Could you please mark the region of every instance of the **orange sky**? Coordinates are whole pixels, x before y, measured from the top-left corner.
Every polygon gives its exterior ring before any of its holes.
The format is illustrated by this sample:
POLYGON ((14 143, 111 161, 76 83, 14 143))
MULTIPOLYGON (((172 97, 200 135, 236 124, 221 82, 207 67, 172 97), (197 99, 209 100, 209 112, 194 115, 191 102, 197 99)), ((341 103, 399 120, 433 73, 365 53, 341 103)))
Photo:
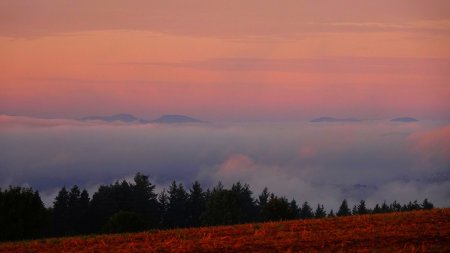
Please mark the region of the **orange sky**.
POLYGON ((55 117, 79 117, 87 115, 126 112, 150 118, 169 113, 187 114, 208 120, 275 119, 302 119, 325 115, 345 117, 377 118, 408 115, 420 118, 449 119, 450 113, 450 1, 386 1, 293 1, 257 0, 241 1, 143 1, 82 1, 43 0, 39 1, 0 1, 0 113, 55 117))

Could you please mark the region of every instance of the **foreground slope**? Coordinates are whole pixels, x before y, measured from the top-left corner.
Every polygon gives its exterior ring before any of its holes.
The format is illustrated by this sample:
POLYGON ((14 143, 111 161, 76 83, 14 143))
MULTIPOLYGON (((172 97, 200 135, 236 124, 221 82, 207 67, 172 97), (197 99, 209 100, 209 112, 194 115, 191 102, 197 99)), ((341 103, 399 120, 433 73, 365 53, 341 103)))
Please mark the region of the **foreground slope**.
POLYGON ((84 236, 59 239, 50 239, 0 244, 0 252, 338 252, 342 251, 359 252, 450 252, 450 209, 435 209, 428 211, 421 211, 372 215, 365 215, 349 217, 262 223, 189 229, 179 229, 163 231, 154 231, 131 234, 104 235, 98 236, 84 236))

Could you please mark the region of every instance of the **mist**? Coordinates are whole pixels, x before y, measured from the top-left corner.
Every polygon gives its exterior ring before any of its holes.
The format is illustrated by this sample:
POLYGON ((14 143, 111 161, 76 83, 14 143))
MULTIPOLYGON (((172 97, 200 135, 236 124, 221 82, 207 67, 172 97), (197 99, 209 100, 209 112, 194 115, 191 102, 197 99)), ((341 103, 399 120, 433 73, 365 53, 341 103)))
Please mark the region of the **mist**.
POLYGON ((352 204, 364 198, 369 205, 394 200, 402 202, 427 198, 440 207, 450 207, 450 126, 448 122, 422 121, 415 123, 393 123, 386 120, 377 120, 348 123, 275 122, 269 123, 217 123, 166 125, 162 124, 119 124, 89 123, 70 120, 46 120, 21 117, 2 116, 0 123, 0 184, 2 188, 12 185, 27 185, 39 190, 46 205, 50 205, 58 190, 63 186, 70 187, 75 184, 88 189, 91 194, 102 184, 108 184, 117 180, 130 179, 138 172, 148 175, 159 191, 175 179, 188 187, 196 179, 205 187, 212 187, 220 181, 227 187, 238 181, 249 184, 256 196, 265 186, 274 193, 295 199, 299 202, 307 201, 311 204, 323 203, 327 209, 336 209, 344 197, 352 204))

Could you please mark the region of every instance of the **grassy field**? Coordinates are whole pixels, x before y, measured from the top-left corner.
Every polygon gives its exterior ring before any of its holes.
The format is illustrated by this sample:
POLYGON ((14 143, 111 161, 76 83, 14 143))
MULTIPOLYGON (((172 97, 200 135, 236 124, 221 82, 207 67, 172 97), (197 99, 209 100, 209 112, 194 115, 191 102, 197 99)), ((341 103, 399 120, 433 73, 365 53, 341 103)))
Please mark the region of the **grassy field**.
POLYGON ((247 224, 231 226, 225 226, 172 230, 110 235, 97 235, 62 238, 53 238, 20 242, 8 242, 0 244, 0 252, 450 252, 450 209, 435 209, 430 211, 421 211, 372 215, 365 215, 348 217, 247 224))

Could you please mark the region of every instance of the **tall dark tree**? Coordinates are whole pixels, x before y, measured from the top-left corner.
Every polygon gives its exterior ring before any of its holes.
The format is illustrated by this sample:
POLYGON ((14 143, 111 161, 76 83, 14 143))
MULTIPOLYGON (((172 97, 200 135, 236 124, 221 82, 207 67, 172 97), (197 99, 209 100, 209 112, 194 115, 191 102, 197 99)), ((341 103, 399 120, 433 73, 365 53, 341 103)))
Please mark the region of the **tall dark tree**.
POLYGON ((315 219, 316 218, 323 218, 327 216, 326 212, 323 205, 318 204, 314 214, 315 219))
POLYGON ((264 207, 263 212, 262 210, 264 220, 267 221, 273 221, 286 220, 293 219, 294 215, 294 213, 287 199, 283 197, 278 197, 276 196, 272 193, 267 203, 264 207))
POLYGON ((38 192, 34 191, 30 188, 16 187, 10 187, 4 191, 0 191, 0 241, 9 240, 29 239, 41 237, 45 234, 45 226, 48 220, 48 215, 38 192))
POLYGON ((366 214, 369 212, 367 208, 366 209, 365 201, 363 200, 361 200, 357 207, 357 214, 361 215, 366 214))
POLYGON ((169 198, 166 192, 165 187, 160 193, 157 198, 158 202, 159 219, 158 226, 162 228, 165 228, 166 220, 165 221, 166 213, 168 208, 169 202, 169 198))
POLYGON ((140 216, 145 223, 147 228, 152 228, 158 226, 159 218, 157 196, 154 192, 155 185, 151 184, 147 176, 137 173, 134 179, 134 183, 129 183, 125 181, 115 183, 111 185, 106 185, 100 186, 97 192, 93 195, 91 203, 91 222, 93 232, 99 231, 104 227, 111 216, 120 211, 128 211, 133 212, 140 216))
POLYGON ((290 218, 291 219, 298 219, 300 216, 300 210, 301 210, 297 204, 298 203, 294 200, 296 199, 292 199, 290 203, 289 204, 292 214, 290 218))
POLYGON ((269 200, 270 194, 267 187, 265 187, 258 197, 257 201, 258 213, 259 211, 258 218, 261 222, 262 221, 264 220, 263 213, 263 211, 269 200))
POLYGON ((344 199, 337 213, 337 216, 347 216, 351 215, 351 213, 346 200, 344 199))
POLYGON ((219 182, 218 184, 211 192, 206 203, 206 207, 205 211, 202 215, 202 224, 206 225, 235 224, 253 221, 257 219, 257 211, 256 202, 252 197, 252 192, 247 184, 242 185, 240 182, 234 184, 229 190, 223 188, 223 185, 219 182))
POLYGON ((90 225, 89 222, 89 207, 90 199, 89 194, 85 188, 81 193, 80 196, 78 204, 79 216, 79 223, 76 227, 77 231, 84 234, 89 232, 90 225))
POLYGON ((384 201, 381 206, 381 213, 386 213, 391 212, 391 208, 386 204, 386 201, 384 201))
POLYGON ((224 225, 235 224, 240 222, 240 209, 237 197, 235 193, 230 190, 223 189, 223 186, 219 183, 211 192, 207 202, 205 210, 201 216, 202 224, 205 225, 224 225))
POLYGON ((252 192, 248 184, 243 185, 239 181, 231 186, 231 191, 237 199, 238 204, 239 208, 239 212, 238 223, 242 223, 249 222, 257 220, 258 210, 256 205, 256 201, 252 198, 252 192))
POLYGON ((168 199, 169 201, 165 217, 165 226, 170 228, 183 227, 187 226, 188 214, 186 209, 188 200, 188 195, 186 191, 181 183, 177 185, 177 184, 174 180, 169 188, 168 193, 168 199))
POLYGON ((373 210, 373 213, 376 214, 381 213, 381 206, 380 208, 379 204, 376 204, 373 210))
POLYGON ((302 206, 300 212, 300 219, 309 219, 314 217, 314 214, 312 209, 308 203, 308 202, 305 201, 302 206))
POLYGON ((187 225, 190 227, 197 227, 201 225, 201 214, 205 211, 206 203, 205 194, 199 182, 195 181, 189 190, 189 194, 187 204, 187 215, 188 213, 187 221, 187 225))
POLYGON ((434 205, 430 202, 429 202, 427 198, 425 198, 422 204, 422 209, 427 210, 433 209, 434 207, 434 205))
POLYGON ((396 201, 394 201, 391 205, 390 203, 389 210, 389 211, 396 212, 400 212, 402 208, 401 204, 400 204, 396 201))
POLYGON ((58 193, 53 203, 52 216, 52 233, 56 235, 68 235, 69 219, 69 193, 64 186, 58 193))
POLYGON ((335 215, 333 209, 332 208, 327 216, 327 217, 332 218, 337 216, 335 215))

